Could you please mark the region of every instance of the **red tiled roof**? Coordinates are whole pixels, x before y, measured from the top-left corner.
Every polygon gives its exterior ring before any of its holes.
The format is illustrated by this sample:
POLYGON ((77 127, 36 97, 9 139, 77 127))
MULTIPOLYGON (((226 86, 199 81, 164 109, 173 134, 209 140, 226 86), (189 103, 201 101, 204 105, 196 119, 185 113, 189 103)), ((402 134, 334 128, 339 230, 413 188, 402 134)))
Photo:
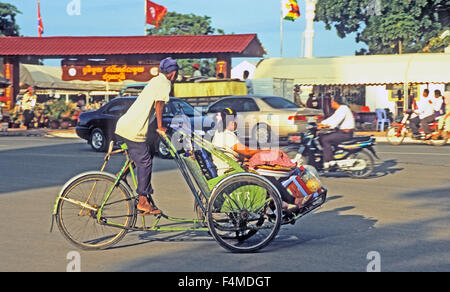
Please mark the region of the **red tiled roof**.
POLYGON ((35 37, 0 37, 0 56, 77 56, 86 55, 90 56, 101 55, 116 55, 165 54, 206 54, 210 53, 214 54, 227 53, 235 55, 240 55, 248 57, 260 57, 266 53, 260 43, 256 34, 238 34, 234 35, 175 36, 135 36, 109 37, 45 37, 41 38, 35 37), (251 46, 253 47, 249 52, 248 48, 251 46))

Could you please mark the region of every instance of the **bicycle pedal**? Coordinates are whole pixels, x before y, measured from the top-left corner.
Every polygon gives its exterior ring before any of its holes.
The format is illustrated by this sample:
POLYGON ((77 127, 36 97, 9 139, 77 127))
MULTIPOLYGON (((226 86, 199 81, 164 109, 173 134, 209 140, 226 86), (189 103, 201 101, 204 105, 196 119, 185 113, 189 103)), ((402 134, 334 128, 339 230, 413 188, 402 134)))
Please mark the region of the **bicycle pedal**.
POLYGON ((154 214, 150 213, 145 213, 144 211, 138 210, 137 211, 138 216, 150 216, 161 217, 162 215, 162 213, 158 213, 154 214))

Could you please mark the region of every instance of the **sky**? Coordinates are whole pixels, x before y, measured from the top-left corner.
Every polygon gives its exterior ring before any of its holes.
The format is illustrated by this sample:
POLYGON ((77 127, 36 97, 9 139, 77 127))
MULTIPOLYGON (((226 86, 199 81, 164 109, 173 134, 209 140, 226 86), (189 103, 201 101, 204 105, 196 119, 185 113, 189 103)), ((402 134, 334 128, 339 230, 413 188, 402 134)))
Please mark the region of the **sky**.
MULTIPOLYGON (((145 27, 145 0, 40 0, 41 12, 44 24, 44 36, 109 36, 144 35, 145 27), (69 14, 67 10, 71 3, 80 4, 80 10, 72 9, 69 14)), ((227 33, 243 34, 248 33, 256 33, 259 39, 268 53, 265 57, 280 57, 280 0, 157 0, 153 0, 158 4, 166 6, 169 11, 186 14, 192 13, 198 15, 211 17, 213 27, 222 29, 227 33)), ((355 35, 351 35, 344 39, 338 37, 335 30, 327 31, 323 23, 317 21, 314 26, 315 32, 313 57, 347 56, 352 55, 365 45, 355 43, 355 35)), ((294 22, 283 21, 283 57, 301 57, 302 36, 306 25, 304 0, 298 0, 302 16, 294 22)), ((37 0, 0 0, 14 5, 23 13, 16 18, 22 36, 38 36, 37 21, 37 0)))

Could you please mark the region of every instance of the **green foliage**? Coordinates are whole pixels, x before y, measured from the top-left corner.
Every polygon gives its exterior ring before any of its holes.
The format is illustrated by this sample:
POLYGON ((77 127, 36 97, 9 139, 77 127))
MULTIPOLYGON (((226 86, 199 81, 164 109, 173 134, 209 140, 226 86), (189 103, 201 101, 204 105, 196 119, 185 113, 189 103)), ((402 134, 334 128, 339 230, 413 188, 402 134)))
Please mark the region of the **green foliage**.
MULTIPOLYGON (((147 30, 149 35, 163 36, 166 35, 208 35, 216 33, 220 34, 224 34, 224 30, 213 28, 211 24, 211 18, 207 16, 199 16, 192 14, 181 14, 174 12, 168 12, 161 24, 158 28, 154 27, 147 30)), ((193 72, 192 67, 194 63, 200 64, 202 75, 207 76, 215 76, 215 62, 212 60, 199 60, 186 59, 178 61, 183 70, 183 74, 187 76, 192 76, 193 72)))
POLYGON ((66 103, 64 99, 58 99, 56 100, 52 100, 46 103, 45 108, 45 113, 48 114, 50 120, 53 121, 57 121, 64 118, 68 118, 70 115, 75 106, 73 103, 66 103))
POLYGON ((211 26, 211 18, 207 16, 199 16, 192 14, 181 14, 174 12, 168 12, 161 24, 158 28, 156 27, 148 29, 148 34, 151 35, 206 35, 215 33, 216 30, 211 26))
POLYGON ((449 4, 447 0, 318 0, 316 21, 321 21, 325 22, 327 29, 335 28, 342 39, 352 32, 357 34, 356 41, 365 43, 369 47, 369 51, 363 50, 356 54, 387 54, 398 53, 401 45, 403 52, 421 52, 431 39, 436 37, 445 30, 449 28, 438 12, 438 8, 449 4))
POLYGON ((449 45, 450 47, 450 34, 446 34, 448 35, 444 37, 443 38, 439 37, 432 38, 429 43, 428 46, 425 47, 423 51, 432 53, 441 52, 445 50, 449 45))
POLYGON ((17 14, 21 14, 21 12, 13 5, 6 3, 0 2, 0 36, 19 36, 19 27, 16 23, 15 18, 17 14))

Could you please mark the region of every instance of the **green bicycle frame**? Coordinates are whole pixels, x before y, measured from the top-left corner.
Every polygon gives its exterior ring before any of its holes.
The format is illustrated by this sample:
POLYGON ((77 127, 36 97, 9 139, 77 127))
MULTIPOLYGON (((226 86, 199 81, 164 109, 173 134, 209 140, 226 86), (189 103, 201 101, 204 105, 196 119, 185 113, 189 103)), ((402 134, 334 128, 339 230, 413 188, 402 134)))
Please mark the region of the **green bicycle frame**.
MULTIPOLYGON (((128 228, 120 224, 108 221, 104 222, 102 217, 103 211, 109 200, 115 188, 119 186, 124 180, 126 183, 126 178, 130 173, 132 181, 132 186, 137 190, 137 180, 131 159, 128 154, 128 148, 126 144, 122 144, 121 151, 125 153, 126 160, 121 170, 115 177, 115 182, 107 192, 99 208, 94 208, 86 203, 64 198, 60 194, 56 201, 53 210, 53 215, 56 216, 58 207, 60 200, 65 200, 82 208, 92 209, 97 212, 96 217, 98 223, 101 224, 124 229, 147 231, 165 231, 169 232, 178 231, 208 231, 209 229, 205 227, 199 227, 196 225, 204 223, 201 219, 188 219, 171 217, 164 214, 158 215, 153 223, 150 227, 146 227, 144 215, 142 219, 143 228, 128 228), (162 218, 173 222, 184 223, 192 223, 194 227, 163 227, 159 225, 162 218)), ((167 136, 161 136, 162 141, 166 144, 172 157, 173 157, 204 215, 206 216, 207 211, 205 206, 201 197, 207 200, 210 198, 212 190, 220 181, 229 176, 238 173, 246 171, 236 162, 223 153, 216 150, 212 144, 195 134, 191 136, 179 131, 185 137, 191 137, 192 142, 200 146, 205 150, 227 163, 231 168, 225 175, 208 180, 203 175, 195 171, 195 168, 201 172, 200 166, 196 160, 189 157, 182 157, 178 152, 167 136)), ((132 199, 136 198, 135 192, 130 188, 132 199)), ((109 153, 102 168, 104 169, 109 159, 109 153)), ((128 183, 125 184, 128 188, 128 183)))

